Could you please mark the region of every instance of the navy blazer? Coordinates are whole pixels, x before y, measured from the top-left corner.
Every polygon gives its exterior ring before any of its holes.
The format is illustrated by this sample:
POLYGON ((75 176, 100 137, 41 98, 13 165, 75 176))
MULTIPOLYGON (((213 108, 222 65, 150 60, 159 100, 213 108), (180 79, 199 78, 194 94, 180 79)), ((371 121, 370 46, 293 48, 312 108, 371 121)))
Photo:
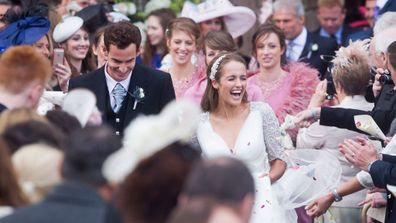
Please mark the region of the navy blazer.
MULTIPOLYGON (((131 97, 127 105, 124 120, 124 128, 129 125, 130 122, 140 114, 158 114, 167 103, 175 99, 175 94, 170 75, 164 72, 152 69, 143 65, 136 64, 133 70, 130 81, 127 97, 131 97), (137 88, 143 88, 145 96, 143 100, 133 109, 134 102, 135 100, 132 95, 137 88)), ((79 76, 70 80, 69 86, 69 90, 77 88, 85 88, 91 90, 95 95, 97 99, 97 108, 106 116, 104 113, 107 111, 106 106, 106 102, 109 98, 109 92, 107 86, 106 79, 103 66, 102 68, 87 74, 79 76)))
MULTIPOLYGON (((360 29, 354 28, 347 25, 343 25, 343 28, 341 34, 341 46, 345 46, 344 47, 349 45, 350 36, 354 33, 355 33, 361 30, 360 29)), ((316 34, 320 35, 320 32, 321 28, 320 28, 315 31, 316 34)))
POLYGON ((116 223, 121 222, 120 218, 113 210, 100 196, 95 189, 85 184, 74 182, 65 182, 58 186, 41 202, 18 209, 12 214, 0 219, 0 223, 81 223, 87 223, 91 222, 100 223, 116 223))
POLYGON ((323 37, 316 33, 308 32, 306 41, 302 52, 299 58, 299 61, 307 63, 312 67, 317 69, 321 75, 325 73, 330 62, 322 60, 320 56, 323 55, 330 56, 334 56, 338 46, 335 40, 331 39, 332 38, 323 37), (314 45, 317 45, 317 49, 315 50, 314 45))
POLYGON ((396 11, 396 1, 394 0, 388 0, 384 6, 379 12, 379 16, 380 15, 389 11, 396 11))
MULTIPOLYGON (((380 160, 376 161, 372 164, 369 172, 373 180, 375 186, 381 188, 386 188, 386 184, 396 185, 396 157, 394 156, 383 154, 383 159, 381 162, 380 160)), ((392 223, 396 222, 396 204, 394 195, 387 190, 388 197, 387 202, 387 208, 386 212, 385 223, 392 223)))
POLYGON ((366 114, 371 116, 375 121, 381 130, 386 134, 388 133, 391 124, 393 120, 396 116, 396 93, 393 89, 394 85, 388 84, 384 85, 372 111, 365 111, 354 109, 339 108, 329 107, 322 107, 320 117, 320 125, 330 126, 334 126, 340 128, 345 128, 354 131, 362 132, 356 128, 354 121, 354 116, 359 115, 366 114))

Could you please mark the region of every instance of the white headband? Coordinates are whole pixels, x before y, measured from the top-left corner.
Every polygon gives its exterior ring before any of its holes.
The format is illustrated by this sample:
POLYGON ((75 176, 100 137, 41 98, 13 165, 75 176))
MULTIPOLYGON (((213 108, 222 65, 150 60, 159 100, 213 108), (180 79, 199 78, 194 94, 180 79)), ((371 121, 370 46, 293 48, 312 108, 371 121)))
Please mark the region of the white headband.
POLYGON ((227 54, 223 55, 216 59, 216 60, 213 64, 211 68, 211 73, 210 71, 209 79, 214 80, 215 80, 215 76, 218 70, 219 65, 221 61, 226 55, 227 54))

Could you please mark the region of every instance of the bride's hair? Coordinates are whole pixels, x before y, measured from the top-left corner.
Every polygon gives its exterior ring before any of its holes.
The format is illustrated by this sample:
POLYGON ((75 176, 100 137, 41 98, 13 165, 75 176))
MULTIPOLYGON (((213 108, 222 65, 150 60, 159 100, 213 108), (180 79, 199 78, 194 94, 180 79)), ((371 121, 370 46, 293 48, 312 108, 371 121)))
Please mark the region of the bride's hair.
MULTIPOLYGON (((204 95, 201 102, 201 106, 202 110, 206 112, 206 111, 210 112, 216 109, 218 105, 219 99, 218 90, 213 87, 211 81, 215 81, 219 82, 220 80, 223 68, 225 65, 232 61, 241 62, 246 68, 246 63, 244 59, 240 55, 236 53, 221 53, 215 57, 209 64, 207 69, 207 73, 208 83, 205 90, 204 95)), ((245 92, 243 96, 242 102, 247 102, 247 93, 245 92)))

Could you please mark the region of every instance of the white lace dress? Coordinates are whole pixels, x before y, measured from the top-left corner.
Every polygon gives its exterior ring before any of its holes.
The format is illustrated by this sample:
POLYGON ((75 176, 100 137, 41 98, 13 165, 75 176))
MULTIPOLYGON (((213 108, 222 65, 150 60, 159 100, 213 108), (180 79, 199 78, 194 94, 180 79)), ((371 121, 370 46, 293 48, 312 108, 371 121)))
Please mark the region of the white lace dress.
MULTIPOLYGON (((235 147, 231 150, 220 136, 213 129, 210 122, 208 112, 202 114, 202 118, 197 131, 197 140, 201 148, 204 157, 210 158, 227 155, 240 159, 246 164, 254 177, 256 189, 255 200, 252 215, 251 222, 256 223, 262 223, 266 222, 273 223, 292 223, 287 221, 283 211, 280 207, 271 187, 269 177, 262 175, 269 173, 270 169, 269 162, 275 159, 280 159, 285 160, 285 154, 279 142, 280 137, 280 133, 278 121, 273 111, 269 105, 261 102, 252 102, 250 105, 250 112, 243 125, 236 140, 235 147)), ((232 185, 237 187, 239 185, 232 185)))

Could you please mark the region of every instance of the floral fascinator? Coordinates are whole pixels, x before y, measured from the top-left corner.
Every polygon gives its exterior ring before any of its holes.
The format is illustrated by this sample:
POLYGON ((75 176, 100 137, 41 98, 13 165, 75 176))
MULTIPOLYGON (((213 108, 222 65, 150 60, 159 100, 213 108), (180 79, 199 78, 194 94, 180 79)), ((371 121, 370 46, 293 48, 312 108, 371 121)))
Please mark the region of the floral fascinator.
POLYGON ((198 106, 188 100, 178 100, 170 103, 165 107, 159 115, 140 116, 133 121, 127 128, 125 132, 123 148, 112 154, 105 162, 102 170, 104 175, 110 182, 119 183, 123 181, 125 177, 129 174, 140 161, 150 156, 156 152, 173 143, 178 141, 183 142, 188 142, 196 130, 201 112, 198 106))

